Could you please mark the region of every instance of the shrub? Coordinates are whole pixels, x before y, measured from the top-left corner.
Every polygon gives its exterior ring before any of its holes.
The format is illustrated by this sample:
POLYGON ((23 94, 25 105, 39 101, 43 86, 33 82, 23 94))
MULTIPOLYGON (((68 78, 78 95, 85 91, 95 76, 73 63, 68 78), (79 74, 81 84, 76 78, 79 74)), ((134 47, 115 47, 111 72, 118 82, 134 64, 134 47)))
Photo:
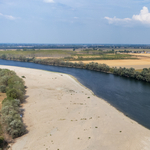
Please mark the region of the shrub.
POLYGON ((8 81, 10 77, 11 76, 3 76, 2 78, 1 76, 0 83, 1 84, 8 86, 6 85, 8 85, 8 81))
POLYGON ((16 99, 9 98, 5 98, 2 103, 3 105, 2 104, 2 109, 6 106, 11 106, 16 110, 18 110, 19 106, 20 106, 20 100, 16 99), (16 109, 16 108, 17 108, 17 109, 16 109))
POLYGON ((6 94, 7 94, 7 97, 10 97, 16 99, 19 97, 18 93, 16 89, 12 89, 8 90, 6 94))
POLYGON ((6 85, 0 85, 0 92, 5 93, 6 91, 6 85))
POLYGON ((24 84, 24 81, 22 79, 15 75, 16 76, 11 76, 11 77, 8 81, 8 85, 9 85, 13 84, 17 82, 17 83, 21 83, 24 84))
POLYGON ((3 147, 4 143, 4 137, 2 136, 0 136, 0 147, 3 147))
POLYGON ((7 97, 9 97, 15 99, 20 99, 18 100, 23 101, 24 95, 24 93, 20 90, 13 89, 9 89, 6 93, 7 97))
MULTIPOLYGON (((7 98, 4 99, 2 103, 1 116, 1 122, 3 125, 3 127, 8 134, 12 136, 12 138, 18 137, 24 134, 25 132, 25 128, 23 124, 22 119, 20 116, 20 111, 19 107, 20 105, 20 101, 23 101, 24 97, 25 90, 24 81, 15 74, 15 72, 5 69, 0 69, 0 92, 6 92, 7 98)), ((0 139, 0 144, 1 146, 1 141, 4 141, 0 139)))
POLYGON ((17 74, 13 71, 11 71, 7 69, 2 69, 0 70, 0 74, 1 78, 3 76, 9 75, 10 76, 15 75, 17 74))
POLYGON ((20 101, 16 99, 5 99, 3 103, 2 110, 1 109, 2 117, 2 122, 5 126, 5 128, 6 132, 12 136, 12 138, 13 138, 23 135, 25 132, 25 128, 22 122, 22 120, 20 116, 20 108, 19 110, 20 101))
POLYGON ((12 138, 18 137, 24 134, 25 132, 25 128, 21 120, 20 119, 17 119, 13 120, 10 124, 9 130, 10 128, 9 133, 11 134, 12 138))

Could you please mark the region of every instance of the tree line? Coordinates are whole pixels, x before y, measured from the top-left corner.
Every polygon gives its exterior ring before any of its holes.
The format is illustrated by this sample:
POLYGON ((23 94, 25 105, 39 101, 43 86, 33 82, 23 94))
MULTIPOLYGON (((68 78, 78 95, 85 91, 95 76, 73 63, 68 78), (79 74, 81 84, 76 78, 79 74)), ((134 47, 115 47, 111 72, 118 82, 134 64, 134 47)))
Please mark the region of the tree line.
POLYGON ((72 63, 74 62, 64 61, 60 59, 37 59, 33 57, 31 58, 27 58, 22 56, 18 57, 11 57, 6 55, 2 55, 1 54, 0 59, 12 60, 26 62, 31 62, 39 64, 49 65, 56 66, 67 67, 78 68, 90 70, 102 72, 115 74, 116 75, 131 78, 133 78, 137 80, 141 80, 143 81, 150 82, 150 68, 144 68, 141 72, 137 71, 133 68, 125 68, 119 67, 121 68, 113 67, 112 68, 105 64, 100 64, 92 62, 87 64, 86 64, 82 62, 76 63, 78 62, 72 63))
POLYGON ((11 71, 7 69, 0 69, 0 92, 2 93, 6 93, 7 98, 5 98, 2 102, 1 116, 0 121, 0 125, 2 129, 2 131, 0 137, 0 148, 4 148, 3 147, 5 144, 5 137, 4 135, 8 134, 11 138, 15 138, 20 136, 24 134, 26 130, 22 120, 20 106, 24 99, 25 91, 24 80, 23 82, 22 78, 18 77, 14 71, 11 71))

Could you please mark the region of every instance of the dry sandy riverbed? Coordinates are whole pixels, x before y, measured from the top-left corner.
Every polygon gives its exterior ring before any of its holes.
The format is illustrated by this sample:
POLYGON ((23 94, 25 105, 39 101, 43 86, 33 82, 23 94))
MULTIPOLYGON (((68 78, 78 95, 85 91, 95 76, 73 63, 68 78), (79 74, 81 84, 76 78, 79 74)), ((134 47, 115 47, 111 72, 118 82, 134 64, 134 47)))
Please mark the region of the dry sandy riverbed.
POLYGON ((28 133, 20 138, 16 139, 16 142, 12 146, 12 150, 150 150, 150 131, 127 117, 103 100, 93 95, 91 91, 83 86, 70 76, 65 74, 51 72, 32 69, 23 68, 8 66, 0 66, 0 68, 7 68, 13 70, 20 76, 23 76, 27 77, 24 79, 27 87, 27 91, 26 96, 28 96, 25 103, 23 105, 24 111, 25 109, 23 118, 24 122, 27 126, 28 133))

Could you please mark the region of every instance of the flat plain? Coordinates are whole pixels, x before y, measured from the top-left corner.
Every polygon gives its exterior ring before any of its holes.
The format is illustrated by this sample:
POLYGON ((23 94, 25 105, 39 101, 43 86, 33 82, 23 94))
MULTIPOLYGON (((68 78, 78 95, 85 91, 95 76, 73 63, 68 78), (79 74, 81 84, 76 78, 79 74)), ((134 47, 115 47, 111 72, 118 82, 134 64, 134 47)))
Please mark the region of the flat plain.
MULTIPOLYGON (((137 58, 138 59, 127 59, 111 60, 89 60, 81 61, 86 64, 92 62, 104 64, 106 64, 111 67, 121 67, 132 68, 130 67, 137 69, 150 68, 150 54, 132 54, 133 56, 137 58)), ((74 62, 80 62, 78 61, 71 61, 74 62)))
MULTIPOLYGON (((66 50, 60 49, 55 50, 53 49, 49 49, 47 50, 29 50, 25 51, 21 50, 14 50, 0 51, 0 56, 4 55, 9 58, 10 57, 22 57, 40 59, 47 59, 51 60, 58 59, 61 61, 81 62, 86 63, 95 62, 103 64, 103 63, 106 64, 111 67, 124 67, 129 68, 134 67, 132 68, 138 69, 149 68, 150 66, 150 55, 149 51, 150 51, 149 49, 144 50, 148 53, 133 53, 133 52, 128 54, 126 53, 118 53, 116 49, 117 54, 110 49, 102 51, 101 50, 83 49, 78 49, 75 51, 74 51, 70 49, 66 50)), ((138 51, 141 49, 130 49, 128 50, 134 51, 138 51)))

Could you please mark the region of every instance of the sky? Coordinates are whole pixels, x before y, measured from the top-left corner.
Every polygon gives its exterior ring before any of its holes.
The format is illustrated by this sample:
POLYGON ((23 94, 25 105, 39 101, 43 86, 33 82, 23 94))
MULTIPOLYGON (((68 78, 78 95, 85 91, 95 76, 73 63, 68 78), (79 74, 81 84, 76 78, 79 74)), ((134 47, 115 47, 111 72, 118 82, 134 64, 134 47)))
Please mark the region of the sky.
POLYGON ((150 44, 150 0, 0 0, 0 43, 32 43, 65 44, 86 44, 84 43, 91 44, 150 44))

